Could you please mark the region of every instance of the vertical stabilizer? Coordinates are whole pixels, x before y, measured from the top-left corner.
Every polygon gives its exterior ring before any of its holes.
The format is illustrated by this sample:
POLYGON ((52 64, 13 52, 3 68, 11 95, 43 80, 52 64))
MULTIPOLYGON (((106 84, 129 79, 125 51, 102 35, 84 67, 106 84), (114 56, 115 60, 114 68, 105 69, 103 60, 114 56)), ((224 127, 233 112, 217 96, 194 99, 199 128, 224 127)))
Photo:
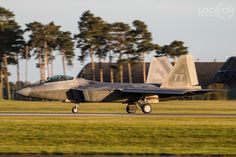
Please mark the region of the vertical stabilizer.
POLYGON ((232 57, 230 57, 218 71, 214 77, 211 81, 210 83, 213 84, 219 83, 220 84, 228 84, 228 85, 233 83, 235 82, 236 84, 236 57, 234 56, 232 57))
POLYGON ((200 87, 196 85, 200 84, 198 82, 195 65, 193 60, 192 55, 184 55, 180 57, 179 57, 178 61, 177 61, 172 70, 169 74, 166 80, 162 83, 161 88, 166 88, 183 89, 199 89, 200 87))
POLYGON ((154 58, 150 64, 149 69, 148 75, 147 78, 147 82, 145 83, 153 83, 160 84, 165 80, 172 68, 172 67, 171 63, 167 60, 167 57, 154 57, 154 58))

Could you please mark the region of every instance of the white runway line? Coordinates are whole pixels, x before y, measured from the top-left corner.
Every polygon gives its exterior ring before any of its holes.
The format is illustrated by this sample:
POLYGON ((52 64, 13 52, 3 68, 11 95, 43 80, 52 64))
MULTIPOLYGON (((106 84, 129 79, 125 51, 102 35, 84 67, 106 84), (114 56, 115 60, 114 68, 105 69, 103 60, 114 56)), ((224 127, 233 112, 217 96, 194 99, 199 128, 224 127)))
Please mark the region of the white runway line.
POLYGON ((137 116, 154 117, 169 117, 167 116, 174 117, 236 117, 236 114, 162 114, 136 114, 118 113, 80 113, 76 114, 68 113, 0 113, 0 117, 3 116, 31 116, 48 117, 76 117, 93 116, 97 117, 108 116, 118 117, 125 116, 137 116))

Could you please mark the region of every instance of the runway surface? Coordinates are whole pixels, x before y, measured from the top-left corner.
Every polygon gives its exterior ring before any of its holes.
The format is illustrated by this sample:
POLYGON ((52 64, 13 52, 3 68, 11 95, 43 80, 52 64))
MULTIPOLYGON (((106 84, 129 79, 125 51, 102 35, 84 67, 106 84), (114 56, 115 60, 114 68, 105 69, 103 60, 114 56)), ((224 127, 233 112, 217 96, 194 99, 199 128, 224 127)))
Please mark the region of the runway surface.
MULTIPOLYGON (((66 154, 0 154, 0 157, 222 157, 219 155, 124 155, 126 154, 118 155, 86 155, 74 154, 76 155, 70 154, 72 155, 66 154)), ((233 157, 233 154, 232 156, 228 155, 226 156, 231 157, 233 157)))
POLYGON ((48 117, 81 117, 92 116, 96 117, 109 116, 115 117, 128 116, 144 116, 151 117, 149 116, 160 117, 167 117, 165 116, 172 117, 236 117, 236 114, 171 114, 167 113, 153 114, 136 114, 118 113, 80 113, 76 114, 68 113, 0 113, 0 117, 3 116, 31 116, 48 117))

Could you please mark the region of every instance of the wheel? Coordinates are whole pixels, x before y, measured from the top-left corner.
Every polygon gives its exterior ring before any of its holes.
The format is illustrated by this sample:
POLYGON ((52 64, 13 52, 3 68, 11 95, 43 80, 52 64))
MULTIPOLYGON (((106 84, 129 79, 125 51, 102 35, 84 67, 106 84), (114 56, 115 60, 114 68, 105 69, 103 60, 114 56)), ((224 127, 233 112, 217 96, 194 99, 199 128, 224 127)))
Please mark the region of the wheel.
POLYGON ((149 104, 144 104, 142 107, 143 114, 144 112, 146 114, 151 113, 152 109, 151 105, 149 104))
POLYGON ((132 114, 136 113, 137 107, 136 105, 127 105, 126 109, 127 113, 132 114))
POLYGON ((78 106, 77 108, 76 106, 72 108, 72 113, 78 113, 78 106))

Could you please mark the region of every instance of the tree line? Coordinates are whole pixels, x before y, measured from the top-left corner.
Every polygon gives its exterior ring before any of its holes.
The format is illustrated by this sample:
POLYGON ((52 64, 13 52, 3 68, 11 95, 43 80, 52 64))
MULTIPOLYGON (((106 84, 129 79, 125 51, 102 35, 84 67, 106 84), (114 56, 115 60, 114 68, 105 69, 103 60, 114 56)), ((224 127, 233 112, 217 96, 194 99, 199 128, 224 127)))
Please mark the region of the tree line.
POLYGON ((28 68, 28 60, 32 57, 37 60, 37 67, 39 70, 40 81, 44 81, 53 75, 53 63, 56 55, 61 56, 62 68, 63 74, 66 75, 66 66, 72 66, 74 57, 79 57, 77 58, 82 64, 89 56, 91 63, 91 68, 93 76, 93 80, 95 80, 95 68, 94 57, 98 59, 100 81, 103 82, 103 73, 102 62, 105 60, 109 60, 110 66, 110 74, 111 82, 114 82, 114 75, 112 63, 117 63, 118 67, 119 82, 123 83, 123 68, 124 64, 128 64, 129 79, 132 83, 132 64, 142 62, 143 68, 143 78, 146 82, 146 65, 144 61, 145 55, 151 52, 155 52, 158 56, 166 55, 174 58, 184 54, 188 53, 187 47, 185 47, 182 41, 175 40, 171 44, 162 46, 156 43, 153 43, 151 31, 150 33, 147 26, 143 21, 137 20, 133 20, 131 27, 129 24, 121 22, 109 23, 105 21, 100 17, 96 16, 88 10, 82 14, 78 22, 78 34, 73 34, 68 31, 61 30, 61 26, 52 22, 45 24, 36 21, 25 24, 25 29, 22 29, 15 20, 15 16, 14 13, 5 8, 0 7, 0 83, 0 89, 3 89, 3 84, 7 90, 8 88, 8 98, 10 98, 10 87, 8 79, 9 73, 7 67, 8 64, 16 65, 17 69, 17 79, 16 84, 20 84, 19 73, 19 59, 25 59, 25 82, 27 82, 28 68), (76 48, 80 49, 79 54, 75 54, 75 50, 76 48))

